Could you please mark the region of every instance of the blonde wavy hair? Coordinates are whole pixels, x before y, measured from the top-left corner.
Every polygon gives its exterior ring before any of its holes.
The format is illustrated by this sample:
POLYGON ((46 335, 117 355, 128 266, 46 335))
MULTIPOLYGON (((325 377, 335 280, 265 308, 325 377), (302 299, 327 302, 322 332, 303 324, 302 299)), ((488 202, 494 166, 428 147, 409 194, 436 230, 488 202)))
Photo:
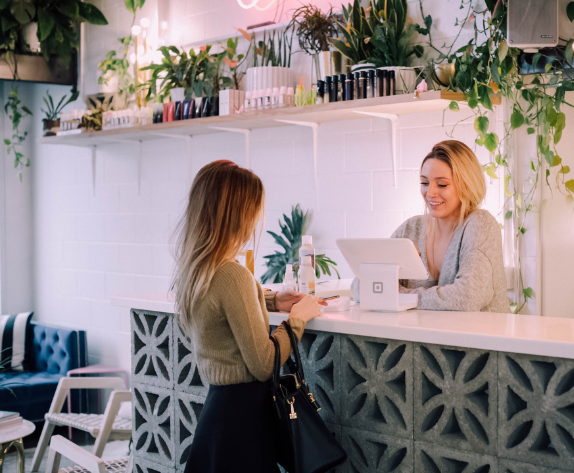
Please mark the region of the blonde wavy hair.
POLYGON ((175 305, 182 327, 189 333, 195 308, 205 295, 213 277, 218 268, 231 259, 252 239, 255 244, 257 226, 264 212, 264 187, 259 177, 249 170, 240 167, 231 161, 219 160, 204 166, 195 178, 190 191, 187 209, 176 229, 175 259, 176 263, 173 285, 176 293, 175 305))
MULTIPOLYGON (((470 148, 465 144, 456 140, 445 140, 433 146, 432 150, 423 160, 421 166, 421 170, 427 160, 432 159, 437 159, 447 164, 451 170, 453 175, 453 182, 461 202, 458 225, 462 224, 469 215, 480 207, 486 195, 486 184, 482 168, 476 156, 470 148)), ((429 211, 425 204, 425 214, 429 211)))

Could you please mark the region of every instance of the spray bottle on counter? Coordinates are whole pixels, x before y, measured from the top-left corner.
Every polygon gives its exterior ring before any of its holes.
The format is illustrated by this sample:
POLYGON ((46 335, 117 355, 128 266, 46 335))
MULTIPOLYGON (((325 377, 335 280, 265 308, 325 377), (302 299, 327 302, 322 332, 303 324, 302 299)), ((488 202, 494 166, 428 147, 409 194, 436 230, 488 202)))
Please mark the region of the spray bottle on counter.
POLYGON ((302 235, 302 245, 299 250, 299 265, 302 265, 302 260, 303 256, 310 255, 311 257, 311 264, 314 270, 315 268, 315 250, 312 244, 312 235, 302 235))
POLYGON ((283 283, 283 289, 285 290, 290 289, 296 292, 297 290, 297 286, 296 282, 294 278, 294 273, 291 264, 287 264, 286 267, 285 277, 283 283))
POLYGON ((299 268, 298 276, 299 292, 306 295, 315 295, 315 271, 312 265, 312 256, 308 254, 301 258, 302 262, 299 268))

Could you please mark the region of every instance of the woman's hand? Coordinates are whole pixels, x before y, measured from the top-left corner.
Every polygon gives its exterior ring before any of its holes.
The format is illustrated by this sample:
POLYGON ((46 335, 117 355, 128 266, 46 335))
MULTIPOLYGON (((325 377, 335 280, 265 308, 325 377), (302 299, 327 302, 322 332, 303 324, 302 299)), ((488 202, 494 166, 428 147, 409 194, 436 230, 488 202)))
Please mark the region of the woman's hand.
MULTIPOLYGON (((294 304, 299 303, 305 296, 304 294, 296 292, 290 289, 289 289, 278 292, 276 295, 275 302, 275 306, 277 310, 281 311, 290 312, 294 304)), ((327 306, 328 304, 320 298, 315 298, 320 305, 327 306)))
POLYGON ((321 305, 328 305, 319 298, 314 296, 306 295, 301 294, 302 298, 299 302, 292 306, 290 315, 289 319, 293 318, 297 318, 303 320, 307 322, 312 319, 321 316, 321 305), (321 304, 319 300, 322 302, 321 304))

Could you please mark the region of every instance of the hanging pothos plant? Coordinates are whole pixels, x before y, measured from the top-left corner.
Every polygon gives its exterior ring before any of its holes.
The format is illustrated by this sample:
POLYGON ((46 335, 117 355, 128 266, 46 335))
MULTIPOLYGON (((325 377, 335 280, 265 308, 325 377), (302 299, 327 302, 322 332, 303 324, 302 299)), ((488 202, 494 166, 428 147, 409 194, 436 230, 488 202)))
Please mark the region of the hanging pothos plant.
MULTIPOLYGON (((535 198, 542 177, 551 190, 555 189, 572 202, 574 195, 574 179, 570 178, 570 168, 564 164, 556 149, 565 127, 566 117, 562 110, 562 106, 573 106, 565 101, 565 92, 574 90, 574 82, 563 69, 572 65, 573 40, 562 40, 563 45, 528 55, 516 48, 509 47, 506 40, 507 2, 500 0, 485 0, 486 9, 477 12, 473 7, 473 0, 461 0, 460 8, 466 10, 466 18, 456 20, 461 29, 471 21, 474 25, 475 35, 467 44, 452 53, 452 46, 447 54, 441 53, 438 62, 446 60, 455 64, 454 81, 456 88, 466 94, 469 108, 475 113, 474 126, 477 133, 476 144, 484 147, 493 155, 493 160, 483 168, 491 179, 498 179, 503 175, 506 200, 502 211, 507 222, 513 222, 516 228, 515 243, 519 241, 527 230, 525 226, 526 217, 531 212, 538 209, 535 198), (508 140, 513 132, 524 127, 529 135, 536 135, 536 157, 530 161, 531 174, 526 184, 515 179, 513 172, 517 167, 508 153, 508 140), (491 126, 487 113, 493 110, 491 94, 498 94, 505 98, 511 110, 510 119, 504 123, 504 136, 498 136, 491 126), (538 69, 543 73, 535 75, 523 75, 524 72, 536 72, 538 69)), ((518 271, 519 291, 516 302, 511 304, 515 312, 520 312, 530 298, 534 296, 532 288, 524 285, 520 257, 518 253, 518 271)), ((567 6, 570 19, 574 20, 574 1, 567 6)), ((458 103, 453 101, 449 106, 450 110, 459 111, 458 103)), ((441 51, 430 44, 433 49, 441 51)))

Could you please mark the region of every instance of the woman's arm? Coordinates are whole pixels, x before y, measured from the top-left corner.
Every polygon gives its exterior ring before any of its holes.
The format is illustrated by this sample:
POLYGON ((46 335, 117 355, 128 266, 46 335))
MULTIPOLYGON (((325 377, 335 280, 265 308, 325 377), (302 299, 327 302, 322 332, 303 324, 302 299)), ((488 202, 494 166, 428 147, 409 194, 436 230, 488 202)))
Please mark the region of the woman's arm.
MULTIPOLYGON (((269 338, 268 327, 265 322, 258 296, 256 282, 251 274, 244 268, 238 267, 226 277, 224 283, 228 296, 221 299, 221 304, 244 361, 249 371, 257 380, 264 381, 269 379, 272 373, 275 354, 274 344, 269 338)), ((279 327, 274 333, 274 337, 279 341, 281 356, 281 365, 285 362, 290 353, 290 341, 288 335, 283 327, 279 327)), ((302 336, 306 322, 300 319, 290 319, 290 323, 298 339, 302 336)))
POLYGON ((452 284, 444 286, 434 286, 429 288, 401 289, 402 293, 415 293, 419 295, 417 309, 426 310, 480 311, 484 307, 492 300, 494 293, 491 262, 484 252, 478 248, 474 248, 461 256, 459 268, 455 280, 452 284))

